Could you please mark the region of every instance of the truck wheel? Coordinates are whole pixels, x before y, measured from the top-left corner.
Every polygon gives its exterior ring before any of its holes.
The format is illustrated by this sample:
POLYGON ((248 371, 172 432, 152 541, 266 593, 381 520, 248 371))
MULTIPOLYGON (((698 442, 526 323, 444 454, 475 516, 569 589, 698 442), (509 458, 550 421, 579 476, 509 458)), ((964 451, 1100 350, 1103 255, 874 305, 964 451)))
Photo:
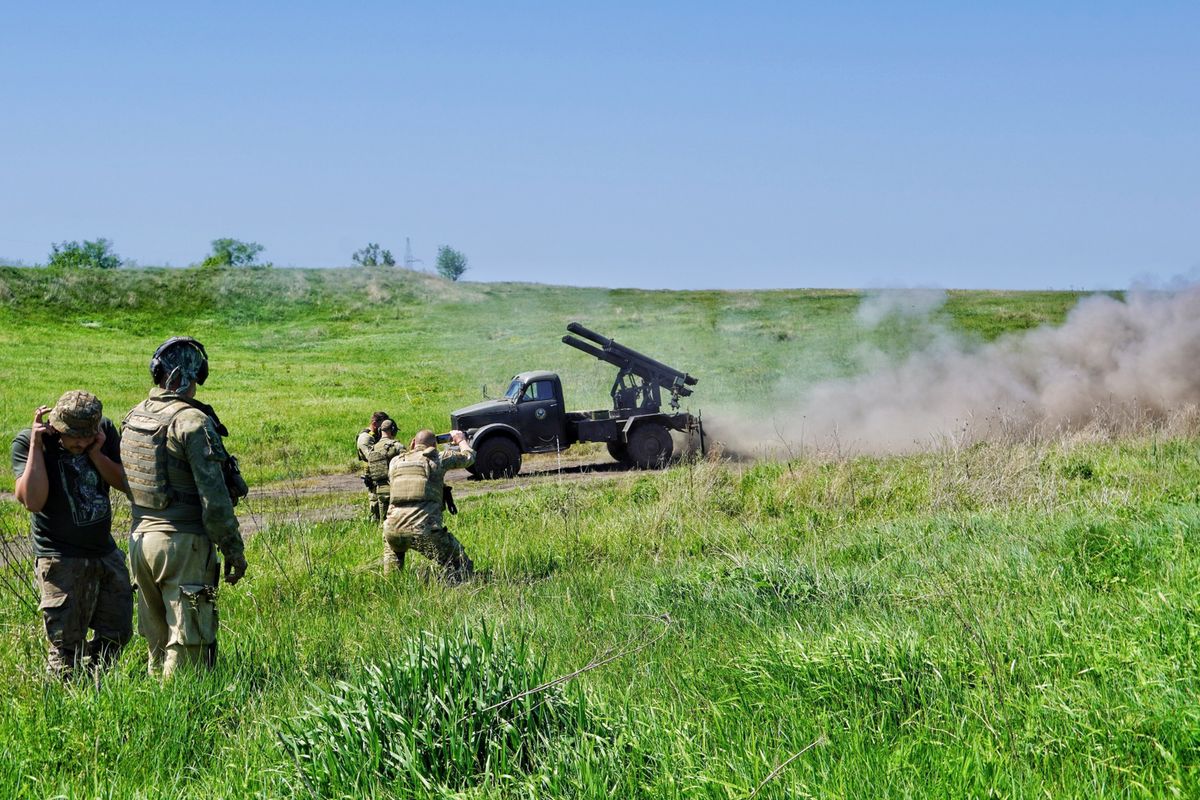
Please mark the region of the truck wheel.
POLYGON ((613 459, 623 464, 630 464, 631 460, 627 445, 623 442, 617 441, 610 441, 606 443, 608 452, 613 459))
POLYGON ((669 432, 661 423, 645 422, 634 428, 628 436, 628 458, 640 468, 654 468, 663 466, 671 457, 673 450, 673 442, 669 432))
POLYGON ((493 479, 514 476, 519 473, 521 466, 521 452, 515 443, 510 439, 504 436, 494 436, 482 443, 478 449, 474 465, 475 473, 485 479, 493 479))

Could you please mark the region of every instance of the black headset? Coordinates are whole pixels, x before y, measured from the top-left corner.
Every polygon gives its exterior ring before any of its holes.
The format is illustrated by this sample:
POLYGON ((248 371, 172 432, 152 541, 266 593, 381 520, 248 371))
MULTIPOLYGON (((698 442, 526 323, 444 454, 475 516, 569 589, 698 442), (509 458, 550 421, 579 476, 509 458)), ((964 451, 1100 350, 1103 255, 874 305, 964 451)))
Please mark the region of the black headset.
POLYGON ((184 344, 194 347, 202 355, 202 363, 196 378, 197 384, 203 385, 208 375, 209 370, 207 353, 202 343, 191 337, 182 336, 170 338, 158 347, 150 361, 150 374, 155 385, 160 385, 167 376, 161 357, 164 352, 178 344, 184 344))

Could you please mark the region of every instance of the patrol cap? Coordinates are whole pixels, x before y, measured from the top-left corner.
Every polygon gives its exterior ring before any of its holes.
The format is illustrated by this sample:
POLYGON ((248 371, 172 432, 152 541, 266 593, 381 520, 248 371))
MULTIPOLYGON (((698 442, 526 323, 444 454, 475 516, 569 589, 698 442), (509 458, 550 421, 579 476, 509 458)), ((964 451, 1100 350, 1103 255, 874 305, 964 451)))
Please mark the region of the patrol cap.
POLYGON ((398 430, 396 424, 392 419, 386 419, 379 425, 380 431, 394 433, 398 430))
POLYGON ((95 395, 83 390, 74 390, 63 393, 49 415, 49 423, 60 435, 77 438, 89 438, 97 435, 102 415, 102 403, 95 395))

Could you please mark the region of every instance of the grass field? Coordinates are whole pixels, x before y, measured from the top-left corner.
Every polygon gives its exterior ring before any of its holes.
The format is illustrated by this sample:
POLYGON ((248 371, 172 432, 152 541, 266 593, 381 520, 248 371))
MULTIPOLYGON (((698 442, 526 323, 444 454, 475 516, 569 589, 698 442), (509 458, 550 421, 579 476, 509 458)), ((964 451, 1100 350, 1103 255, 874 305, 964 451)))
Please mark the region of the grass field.
MULTIPOLYGON (((1190 417, 1117 440, 1102 435, 978 445, 904 457, 813 457, 749 464, 702 461, 585 484, 568 482, 465 498, 453 525, 483 576, 466 588, 442 588, 419 563, 398 577, 379 573, 379 533, 366 522, 307 522, 301 496, 258 506, 272 525, 248 541, 249 577, 222 595, 222 659, 217 671, 160 685, 143 677, 143 644, 136 638, 102 688, 48 685, 43 679, 43 642, 26 583, 0 592, 0 796, 201 797, 1189 797, 1200 795, 1200 438, 1190 417), (575 680, 506 701, 580 669, 575 680)), ((96 390, 117 418, 145 393, 147 355, 167 335, 189 332, 208 344, 214 371, 203 395, 222 412, 256 483, 353 468, 352 437, 374 407, 389 409, 405 429, 445 426, 447 413, 524 368, 556 368, 578 406, 605 406, 611 371, 556 341, 573 318, 701 377, 697 406, 756 408, 767 416, 779 388, 856 372, 865 346, 901 355, 921 343, 921 328, 899 320, 866 332, 854 323, 861 296, 851 292, 670 293, 507 285, 453 285, 400 271, 148 272, 60 277, 30 270, 0 270, 0 420, 11 436, 36 405, 80 384, 96 390)), ((934 313, 939 323, 981 340, 1063 319, 1075 295, 954 293, 934 313)), ((1 500, 7 535, 26 524, 15 504, 1 500)))

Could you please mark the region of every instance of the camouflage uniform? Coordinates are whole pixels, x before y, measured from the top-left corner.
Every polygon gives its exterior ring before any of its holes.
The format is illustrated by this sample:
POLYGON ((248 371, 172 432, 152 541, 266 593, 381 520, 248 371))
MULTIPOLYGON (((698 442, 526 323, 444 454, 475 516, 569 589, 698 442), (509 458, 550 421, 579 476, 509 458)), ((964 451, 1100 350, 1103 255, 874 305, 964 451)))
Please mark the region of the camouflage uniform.
MULTIPOLYGON (((87 392, 75 391, 64 394, 51 414, 50 425, 58 433, 42 439, 42 453, 48 485, 47 499, 40 510, 30 514, 39 602, 48 643, 48 672, 65 679, 84 663, 92 670, 104 669, 114 661, 132 636, 133 593, 125 558, 111 535, 111 509, 108 485, 86 453, 74 455, 61 445, 60 434, 86 439, 103 429, 106 439, 98 450, 111 461, 120 464, 120 437, 112 423, 101 415, 102 407, 99 399, 87 392), (91 641, 87 641, 88 629, 95 631, 91 641)), ((32 430, 19 432, 12 445, 12 461, 15 477, 20 479, 27 469, 32 430)))
POLYGON ((368 473, 369 485, 375 493, 378 509, 379 519, 386 519, 390 505, 390 480, 387 472, 387 468, 393 458, 405 452, 404 446, 396 439, 383 437, 368 450, 368 473), (383 458, 383 465, 385 474, 377 479, 372 473, 371 462, 383 458))
POLYGON ((91 670, 104 669, 114 662, 126 643, 132 638, 133 593, 124 552, 115 546, 106 556, 95 558, 76 558, 39 555, 35 560, 35 573, 39 586, 39 604, 49 645, 48 670, 52 675, 68 678, 86 659, 91 670), (94 631, 93 639, 86 641, 89 627, 94 631))
POLYGON ((475 451, 465 442, 456 448, 452 446, 440 452, 434 447, 415 449, 393 459, 389 467, 392 503, 384 525, 384 569, 402 569, 406 552, 412 549, 440 564, 448 580, 456 583, 473 575, 473 564, 461 544, 443 525, 443 489, 445 472, 450 469, 469 466, 474 463, 475 451))
MULTIPOLYGON (((366 462, 371 449, 381 438, 376 434, 372 433, 370 429, 365 429, 359 433, 356 442, 356 448, 359 460, 366 462)), ((369 511, 373 520, 379 521, 381 517, 379 503, 376 488, 366 481, 366 475, 364 470, 364 481, 367 485, 367 489, 369 504, 369 511)))
POLYGON ((139 589, 138 630, 148 641, 150 671, 168 676, 183 664, 213 665, 216 652, 217 619, 216 600, 219 571, 216 547, 228 558, 242 555, 244 547, 222 469, 228 456, 213 418, 178 393, 158 387, 126 417, 126 427, 139 414, 171 417, 165 433, 167 503, 165 509, 139 504, 136 461, 147 459, 146 453, 122 450, 134 498, 130 556, 135 582, 139 589))

